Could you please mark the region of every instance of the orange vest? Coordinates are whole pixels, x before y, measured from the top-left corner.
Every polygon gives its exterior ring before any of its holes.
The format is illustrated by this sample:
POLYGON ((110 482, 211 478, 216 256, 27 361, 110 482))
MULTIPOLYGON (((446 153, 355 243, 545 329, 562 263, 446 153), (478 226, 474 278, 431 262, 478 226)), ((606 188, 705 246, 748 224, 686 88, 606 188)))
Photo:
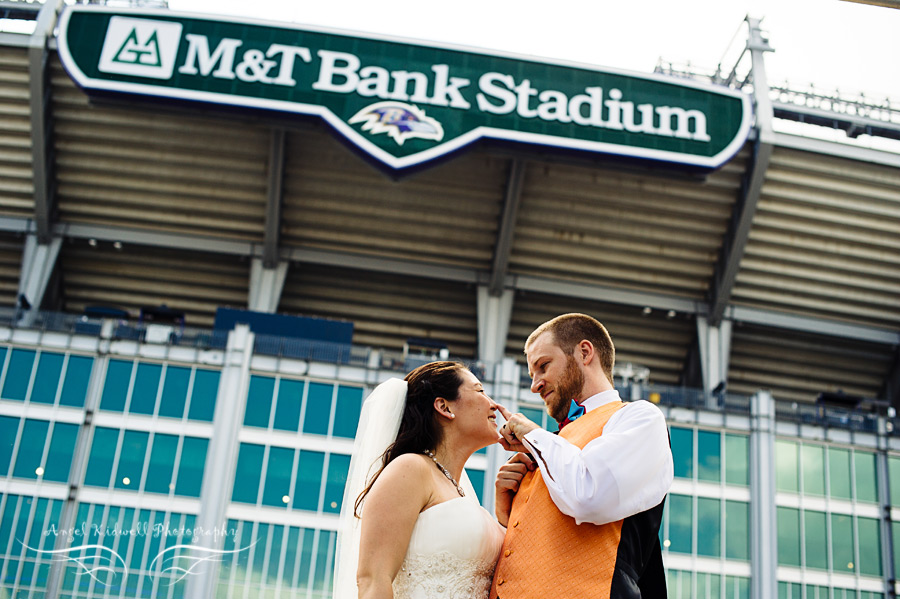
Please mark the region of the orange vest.
MULTIPOLYGON (((548 598, 571 599, 609 599, 622 525, 622 520, 597 526, 589 523, 576 524, 574 518, 560 512, 552 500, 540 470, 526 474, 513 501, 507 532, 496 568, 489 599, 543 599, 548 598)), ((562 429, 560 436, 580 448, 599 436, 610 417, 626 404, 618 401, 608 403, 588 412, 562 429)))

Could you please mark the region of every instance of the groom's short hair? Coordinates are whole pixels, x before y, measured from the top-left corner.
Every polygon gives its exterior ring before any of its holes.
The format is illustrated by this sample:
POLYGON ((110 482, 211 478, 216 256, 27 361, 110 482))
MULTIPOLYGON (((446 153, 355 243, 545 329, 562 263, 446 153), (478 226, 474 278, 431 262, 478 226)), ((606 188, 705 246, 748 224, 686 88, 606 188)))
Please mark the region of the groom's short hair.
POLYGON ((553 336, 554 342, 566 355, 570 355, 582 340, 587 340, 592 343, 599 358, 601 367, 611 384, 613 380, 612 372, 615 359, 615 349, 609 333, 603 325, 593 317, 579 313, 570 313, 558 316, 542 324, 531 333, 525 343, 525 351, 542 333, 549 332, 553 336))

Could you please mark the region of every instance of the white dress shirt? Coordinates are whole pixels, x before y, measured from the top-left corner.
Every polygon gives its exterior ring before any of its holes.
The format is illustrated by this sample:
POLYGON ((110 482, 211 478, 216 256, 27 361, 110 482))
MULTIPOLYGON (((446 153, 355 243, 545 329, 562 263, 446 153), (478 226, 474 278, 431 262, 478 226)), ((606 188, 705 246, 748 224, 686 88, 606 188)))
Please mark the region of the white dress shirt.
MULTIPOLYGON (((612 416, 604 427, 602 436, 590 441, 582 450, 562 437, 541 429, 532 430, 522 440, 536 460, 552 499, 561 512, 574 518, 577 524, 585 523, 603 524, 623 519, 658 505, 669 490, 674 477, 674 467, 664 416, 657 406, 647 401, 636 401, 625 405, 612 416)), ((587 412, 620 398, 617 390, 609 390, 592 396, 581 403, 587 412)))

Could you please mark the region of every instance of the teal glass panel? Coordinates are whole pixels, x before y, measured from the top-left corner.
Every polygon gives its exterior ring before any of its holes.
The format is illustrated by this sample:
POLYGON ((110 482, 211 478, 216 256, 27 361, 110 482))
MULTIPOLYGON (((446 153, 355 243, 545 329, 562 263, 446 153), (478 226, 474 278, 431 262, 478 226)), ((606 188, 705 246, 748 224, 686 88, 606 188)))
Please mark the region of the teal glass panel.
MULTIPOLYGON (((804 589, 806 599, 832 599, 832 595, 830 587, 819 585, 805 585, 804 589)), ((834 588, 834 599, 840 597, 843 599, 842 594, 842 589, 834 588)))
POLYGON ((194 374, 194 381, 191 394, 191 399, 188 418, 191 419, 210 422, 213 420, 220 375, 220 371, 197 369, 194 374))
POLYGON ((693 527, 692 496, 671 494, 668 501, 669 507, 668 532, 669 550, 673 552, 691 554, 693 549, 692 535, 693 527))
POLYGON ((725 482, 728 484, 745 486, 749 486, 749 437, 745 435, 725 434, 725 482))
POLYGON ((717 499, 698 497, 697 526, 698 530, 697 541, 697 555, 701 556, 718 557, 721 553, 721 501, 717 499))
POLYGON ((269 550, 270 557, 266 573, 266 580, 269 585, 277 585, 281 574, 278 570, 279 560, 281 554, 285 527, 283 526, 273 526, 271 529, 271 542, 269 550))
POLYGON ((697 572, 697 597, 705 599, 720 599, 721 595, 721 576, 713 574, 697 572))
POLYGON ((152 415, 155 411, 162 369, 161 364, 142 363, 138 363, 129 411, 130 413, 152 415))
POLYGON ((829 447, 827 451, 829 472, 830 496, 834 498, 849 500, 852 496, 851 485, 850 451, 846 449, 836 448, 829 447))
POLYGON ((874 452, 854 451, 855 487, 857 501, 873 503, 877 502, 877 477, 876 458, 874 452))
POLYGON ((358 387, 350 387, 342 385, 338 387, 335 420, 332 433, 335 436, 346 438, 354 438, 356 433, 360 415, 363 398, 363 389, 358 387))
POLYGON ((252 556, 251 559, 252 567, 251 565, 250 580, 255 585, 264 584, 264 567, 267 544, 269 540, 269 524, 258 523, 255 538, 259 541, 251 549, 252 556))
POLYGON ((38 360, 38 364, 30 400, 38 403, 53 404, 56 400, 56 395, 59 385, 64 359, 65 355, 56 353, 42 352, 38 360))
POLYGON ((0 476, 6 476, 12 463, 12 457, 14 446, 17 436, 19 422, 18 418, 6 416, 0 416, 0 476))
POLYGON ((208 445, 208 439, 185 436, 183 440, 182 448, 175 489, 175 495, 193 497, 199 497, 201 489, 208 445))
POLYGON ((749 560, 750 550, 749 515, 749 504, 745 502, 725 500, 726 532, 725 540, 726 546, 726 559, 749 560))
POLYGON ((255 444, 241 443, 240 446, 232 496, 232 501, 256 504, 260 485, 260 480, 263 462, 264 446, 255 444))
POLYGON ((857 521, 859 545, 859 574, 880 577, 882 573, 881 563, 882 561, 881 548, 880 521, 876 519, 870 518, 858 517, 857 521))
POLYGON ((303 423, 303 432, 324 435, 328 433, 332 401, 334 389, 334 385, 319 383, 310 383, 305 408, 303 423))
POLYGON ((104 487, 109 486, 115 454, 117 449, 119 430, 97 426, 94 432, 85 477, 85 485, 104 487))
POLYGON ((28 389, 36 353, 35 351, 16 348, 12 350, 3 387, 2 396, 5 399, 18 400, 25 400, 28 389))
POLYGON ((825 452, 823 446, 815 445, 803 445, 801 448, 801 454, 803 478, 803 490, 804 494, 823 496, 825 495, 825 452))
POLYGON ((147 478, 145 485, 145 491, 156 493, 168 494, 172 490, 169 485, 173 485, 173 476, 179 436, 167 434, 155 433, 153 441, 148 465, 147 478))
POLYGON ((782 507, 777 507, 777 513, 778 565, 795 566, 801 566, 800 545, 800 513, 797 509, 782 507))
POLYGON ((721 437, 720 433, 711 431, 697 430, 698 475, 698 479, 717 483, 721 481, 721 437))
POLYGON ((313 590, 313 596, 327 595, 332 579, 334 547, 336 539, 336 533, 322 530, 320 532, 318 549, 316 559, 315 573, 312 586, 313 590))
POLYGON ((777 440, 775 444, 776 464, 776 486, 777 490, 795 493, 799 492, 799 474, 798 461, 799 447, 797 443, 788 441, 777 440))
POLYGON ((252 426, 266 428, 268 427, 274 390, 275 379, 271 377, 264 377, 256 375, 252 375, 250 381, 245 415, 243 424, 246 426, 252 426))
POLYGON ((23 478, 34 479, 38 477, 36 470, 42 466, 42 459, 49 425, 48 421, 26 419, 24 425, 17 453, 13 476, 23 478))
POLYGON ((483 499, 485 479, 485 472, 481 470, 471 469, 466 468, 466 472, 475 491, 480 504, 483 499))
POLYGON ((79 429, 79 425, 56 422, 54 425, 48 454, 45 464, 44 480, 59 482, 67 482, 79 429))
POLYGON ((101 398, 100 409, 105 410, 123 412, 125 407, 132 371, 134 364, 132 361, 115 360, 111 359, 108 363, 103 392, 101 398))
POLYGON ((320 452, 301 450, 299 456, 292 506, 295 509, 314 511, 318 509, 321 482, 323 473, 325 454, 320 452))
POLYGON ((519 406, 519 412, 523 414, 527 418, 540 426, 542 424, 544 411, 537 408, 531 408, 519 406))
POLYGON ((778 584, 778 599, 803 599, 801 592, 801 585, 798 583, 794 583, 779 581, 778 584))
POLYGON ((304 386, 304 382, 287 379, 281 379, 279 383, 273 428, 279 430, 298 431, 304 386))
POLYGON ((141 431, 125 431, 119 456, 118 466, 114 483, 114 487, 120 489, 138 490, 140 486, 144 463, 147 451, 149 433, 141 431))
POLYGON ((725 597, 729 599, 750 599, 750 580, 747 578, 735 576, 725 576, 725 597))
POLYGON ((266 470, 266 476, 262 499, 262 504, 277 507, 284 507, 290 503, 290 487, 295 451, 291 449, 278 447, 270 447, 266 470))
POLYGON ((83 407, 84 405, 92 370, 94 360, 92 357, 69 355, 67 363, 59 405, 64 406, 79 407, 83 407))
POLYGON ((165 377, 162 394, 160 399, 159 416, 181 419, 184 413, 191 373, 191 368, 179 367, 168 365, 166 368, 165 377))
POLYGON ((676 477, 693 479, 693 429, 675 427, 671 427, 670 433, 671 445, 674 463, 674 472, 676 477))
POLYGON ((331 454, 329 460, 328 473, 326 482, 323 506, 323 511, 327 513, 339 513, 341 509, 345 486, 349 470, 350 460, 350 455, 335 454, 331 454))
POLYGON ((832 548, 831 546, 833 562, 831 567, 835 572, 844 573, 853 573, 857 570, 854 558, 855 551, 851 518, 849 515, 837 514, 831 514, 832 548))
POLYGON ((826 514, 822 512, 812 511, 804 511, 805 559, 805 567, 823 570, 828 569, 827 559, 826 514))
POLYGON ((297 562, 299 550, 299 541, 300 529, 296 527, 290 527, 288 532, 286 544, 284 562, 281 577, 284 584, 293 588, 297 588, 297 583, 294 578, 297 562))
POLYGON ((890 501, 892 506, 900 506, 900 456, 888 456, 888 465, 890 485, 890 501))
POLYGON ((900 549, 900 526, 900 522, 892 521, 891 524, 891 532, 893 539, 893 555, 894 573, 900 573, 900 549))

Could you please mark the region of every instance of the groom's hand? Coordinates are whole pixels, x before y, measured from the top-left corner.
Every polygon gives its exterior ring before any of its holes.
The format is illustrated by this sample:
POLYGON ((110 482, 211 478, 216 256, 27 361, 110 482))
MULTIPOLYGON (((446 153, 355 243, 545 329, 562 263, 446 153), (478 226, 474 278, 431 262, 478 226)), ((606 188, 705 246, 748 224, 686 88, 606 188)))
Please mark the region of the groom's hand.
POLYGON ((526 473, 535 469, 537 465, 527 453, 518 453, 499 469, 495 485, 495 513, 499 523, 505 527, 507 526, 511 509, 512 500, 518 490, 520 484, 526 473))
POLYGON ((498 430, 502 437, 499 442, 507 451, 526 452, 527 449, 521 440, 531 431, 540 427, 520 413, 513 414, 503 406, 498 404, 498 408, 502 416, 507 422, 498 430))

